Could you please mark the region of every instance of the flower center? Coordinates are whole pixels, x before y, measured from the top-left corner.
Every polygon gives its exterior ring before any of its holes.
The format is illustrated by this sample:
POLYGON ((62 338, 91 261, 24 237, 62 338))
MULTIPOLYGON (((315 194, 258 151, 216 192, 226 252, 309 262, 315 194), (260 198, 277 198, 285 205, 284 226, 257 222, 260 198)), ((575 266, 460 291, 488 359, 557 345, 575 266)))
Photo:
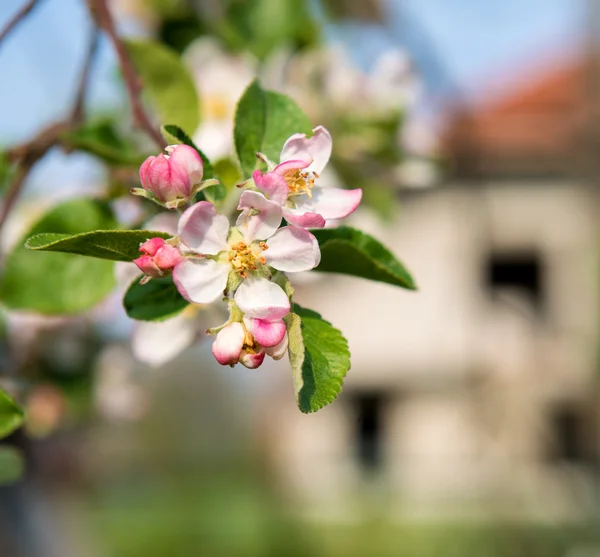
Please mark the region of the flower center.
POLYGON ((288 186, 288 196, 307 194, 309 198, 312 198, 312 189, 314 186, 315 179, 318 178, 318 174, 314 172, 306 172, 308 171, 301 172, 299 168, 294 170, 290 170, 284 173, 284 178, 288 186))
POLYGON ((226 120, 230 111, 227 101, 218 95, 214 94, 203 98, 203 102, 202 105, 204 113, 207 119, 216 120, 226 120))
POLYGON ((268 248, 266 242, 262 242, 248 246, 245 242, 241 241, 231 246, 229 254, 229 260, 234 270, 243 278, 247 278, 248 271, 257 271, 259 264, 266 265, 266 260, 261 252, 268 248))

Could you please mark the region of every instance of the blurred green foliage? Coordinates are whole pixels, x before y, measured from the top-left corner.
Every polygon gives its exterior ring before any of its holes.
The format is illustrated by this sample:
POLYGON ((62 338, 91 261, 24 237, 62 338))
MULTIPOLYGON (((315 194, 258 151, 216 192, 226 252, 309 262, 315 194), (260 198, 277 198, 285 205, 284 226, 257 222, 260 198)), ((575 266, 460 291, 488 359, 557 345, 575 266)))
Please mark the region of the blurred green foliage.
POLYGON ((112 212, 106 203, 89 198, 68 201, 53 208, 35 223, 23 239, 6 258, 4 272, 0 280, 0 301, 10 308, 34 310, 44 314, 69 314, 78 313, 92 307, 106 296, 114 286, 113 266, 111 262, 61 253, 36 253, 25 248, 23 244, 26 238, 32 235, 44 232, 74 234, 100 229, 105 230, 118 227, 112 212))
POLYGON ((227 44, 230 49, 250 52, 260 59, 264 59, 275 49, 283 44, 295 49, 317 44, 320 39, 320 28, 309 3, 304 0, 209 0, 198 5, 191 1, 179 0, 149 0, 149 4, 160 16, 159 38, 180 53, 195 39, 203 35, 217 36, 227 44))

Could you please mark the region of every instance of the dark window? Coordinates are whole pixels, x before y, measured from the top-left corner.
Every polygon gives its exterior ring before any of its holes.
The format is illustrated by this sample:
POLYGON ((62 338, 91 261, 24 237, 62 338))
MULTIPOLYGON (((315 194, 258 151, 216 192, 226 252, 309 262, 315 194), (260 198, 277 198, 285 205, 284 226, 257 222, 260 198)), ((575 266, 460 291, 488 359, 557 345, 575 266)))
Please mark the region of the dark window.
POLYGON ((521 252, 502 252, 492 253, 489 257, 486 264, 486 285, 493 294, 499 290, 506 289, 512 289, 520 292, 528 298, 536 310, 540 311, 544 310, 544 281, 541 255, 535 251, 525 251, 521 252))
POLYGON ((382 428, 383 396, 377 393, 362 393, 353 397, 353 404, 356 417, 356 445, 357 457, 362 468, 367 471, 375 471, 380 467, 382 458, 382 428))
POLYGON ((551 433, 551 445, 550 456, 553 461, 583 464, 592 463, 594 454, 593 428, 592 424, 583 408, 572 405, 562 405, 553 410, 550 417, 551 433))

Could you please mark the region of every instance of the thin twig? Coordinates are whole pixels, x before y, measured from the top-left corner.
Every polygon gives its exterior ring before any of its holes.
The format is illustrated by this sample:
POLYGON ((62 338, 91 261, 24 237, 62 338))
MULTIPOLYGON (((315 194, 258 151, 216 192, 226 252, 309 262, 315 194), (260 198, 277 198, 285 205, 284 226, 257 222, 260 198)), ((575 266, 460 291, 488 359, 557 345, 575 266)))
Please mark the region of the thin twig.
POLYGON ((26 182, 28 175, 37 162, 43 158, 50 149, 57 145, 61 144, 62 138, 65 132, 82 124, 84 109, 84 103, 90 75, 98 44, 99 30, 95 25, 76 91, 74 105, 69 118, 51 125, 43 129, 34 137, 30 140, 7 150, 4 154, 8 161, 17 164, 14 176, 4 198, 0 211, 0 229, 3 227, 26 182))
POLYGON ((35 6, 39 0, 31 0, 25 4, 15 15, 8 23, 4 29, 0 33, 0 42, 2 42, 15 27, 28 15, 35 6))
POLYGON ((14 177, 5 195, 2 206, 0 210, 0 229, 2 228, 19 196, 28 176, 30 171, 40 159, 42 159, 51 148, 59 143, 61 135, 72 125, 68 122, 59 122, 46 127, 31 140, 21 145, 15 147, 9 150, 5 154, 9 161, 18 161, 14 177))
POLYGON ((116 33, 114 22, 105 0, 89 0, 89 3, 92 15, 98 26, 106 32, 110 39, 116 52, 123 77, 128 94, 135 124, 146 131, 161 150, 165 147, 166 143, 159 132, 155 127, 150 119, 143 106, 141 99, 141 83, 133 64, 128 54, 124 44, 116 33))
POLYGON ((96 53, 98 48, 100 32, 98 27, 94 26, 88 49, 81 74, 75 98, 74 106, 72 111, 71 122, 75 125, 81 124, 83 120, 85 100, 87 89, 92 67, 95 59, 96 53))

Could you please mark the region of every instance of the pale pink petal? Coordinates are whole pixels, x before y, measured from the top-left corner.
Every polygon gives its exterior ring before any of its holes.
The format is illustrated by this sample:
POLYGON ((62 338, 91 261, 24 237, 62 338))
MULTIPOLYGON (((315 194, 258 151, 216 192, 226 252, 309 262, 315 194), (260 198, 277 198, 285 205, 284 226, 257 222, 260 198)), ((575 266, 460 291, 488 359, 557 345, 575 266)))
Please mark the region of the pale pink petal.
POLYGON ((209 303, 215 300, 221 296, 226 286, 228 276, 230 269, 230 265, 217 262, 213 260, 194 258, 187 258, 177 265, 173 271, 173 279, 176 286, 181 295, 186 299, 191 302, 202 304, 209 303))
POLYGON ((239 228, 247 242, 251 242, 255 240, 263 240, 273 235, 281 223, 282 219, 282 210, 280 205, 265 198, 263 194, 252 191, 246 191, 241 194, 238 210, 243 210, 236 222, 236 226, 239 228))
POLYGON ((293 272, 306 271, 312 269, 318 265, 320 261, 320 252, 316 238, 308 231, 297 227, 290 226, 279 229, 267 242, 268 248, 264 253, 267 263, 278 270, 286 272, 293 272))
POLYGON ((286 327, 284 321, 280 319, 272 321, 267 320, 244 317, 244 323, 248 330, 259 344, 265 347, 272 347, 278 345, 282 340, 286 333, 286 327))
POLYGON ((275 360, 279 360, 284 356, 287 351, 288 347, 288 336, 286 332, 283 338, 279 344, 273 347, 269 347, 265 349, 266 353, 275 360))
POLYGON ((162 212, 151 217, 144 225, 145 230, 164 232, 173 236, 177 236, 177 226, 179 215, 173 212, 162 212))
POLYGON ((239 363, 250 369, 254 369, 259 367, 263 363, 265 356, 265 350, 261 348, 260 352, 256 353, 248 352, 244 350, 240 356, 239 363))
POLYGON ((297 170, 302 170, 309 167, 312 163, 312 159, 309 155, 305 154, 305 157, 297 157, 293 159, 284 161, 277 165, 272 171, 278 175, 284 176, 287 172, 293 172, 297 170))
POLYGON ((328 220, 344 218, 353 212, 358 206, 362 198, 362 189, 349 190, 327 187, 314 187, 312 190, 312 200, 303 195, 296 203, 296 209, 300 211, 309 211, 320 214, 324 219, 328 220))
POLYGON ((288 297, 282 289, 276 284, 264 278, 246 278, 238 288, 234 296, 234 300, 240 309, 249 317, 273 320, 282 318, 290 311, 290 305, 288 297))
POLYGON ((180 218, 178 226, 178 233, 183 243, 196 253, 210 255, 215 255, 224 250, 228 249, 228 245, 226 241, 229 230, 229 221, 226 216, 218 214, 214 206, 210 203, 206 201, 201 201, 186 210, 180 218))
POLYGON ((164 202, 173 200, 177 197, 177 193, 171 188, 171 173, 169 163, 163 154, 161 154, 152 160, 148 166, 146 175, 148 184, 147 189, 154 193, 158 199, 164 202))
POLYGON ((132 348, 134 356, 139 360, 151 366, 159 366, 164 364, 175 357, 194 342, 198 335, 198 324, 196 316, 184 311, 173 318, 163 321, 137 321, 132 333, 132 348))
POLYGON ((193 147, 186 145, 174 145, 166 148, 167 151, 171 153, 169 161, 173 171, 182 172, 187 176, 191 185, 197 185, 202 181, 203 173, 203 162, 198 152, 193 147))
POLYGON ((284 178, 278 174, 271 172, 263 173, 262 171, 256 170, 253 174, 253 179, 256 187, 267 195, 271 201, 282 205, 286 202, 288 194, 288 186, 284 178))
POLYGON ((222 365, 235 365, 238 361, 244 342, 245 333, 243 325, 239 322, 233 322, 222 329, 217 335, 212 347, 212 352, 218 362, 222 365))
POLYGON ((142 272, 149 276, 154 277, 159 277, 163 276, 163 274, 159 267, 155 263, 153 257, 148 255, 143 256, 138 258, 132 261, 142 272))
POLYGON ((145 253, 147 255, 154 256, 161 247, 165 244, 165 239, 158 237, 154 237, 141 244, 139 250, 141 253, 145 253))
POLYGON ((145 190, 149 190, 150 188, 148 178, 148 170, 150 165, 155 158, 154 156, 150 156, 141 165, 139 173, 140 181, 145 190))
POLYGON ((178 264, 183 261, 183 257, 177 248, 166 243, 164 246, 160 248, 154 257, 154 262, 160 269, 165 270, 170 269, 174 267, 178 264))
POLYGON ((326 223, 325 219, 320 215, 316 213, 300 211, 302 210, 284 207, 283 212, 284 217, 289 224, 295 226, 302 228, 323 228, 326 223))
POLYGON ((330 134, 327 129, 322 126, 317 126, 313 131, 313 136, 309 138, 304 134, 294 134, 287 140, 283 147, 280 158, 282 162, 294 159, 312 159, 312 163, 307 170, 320 173, 327 164, 330 158, 332 150, 332 139, 330 134))

